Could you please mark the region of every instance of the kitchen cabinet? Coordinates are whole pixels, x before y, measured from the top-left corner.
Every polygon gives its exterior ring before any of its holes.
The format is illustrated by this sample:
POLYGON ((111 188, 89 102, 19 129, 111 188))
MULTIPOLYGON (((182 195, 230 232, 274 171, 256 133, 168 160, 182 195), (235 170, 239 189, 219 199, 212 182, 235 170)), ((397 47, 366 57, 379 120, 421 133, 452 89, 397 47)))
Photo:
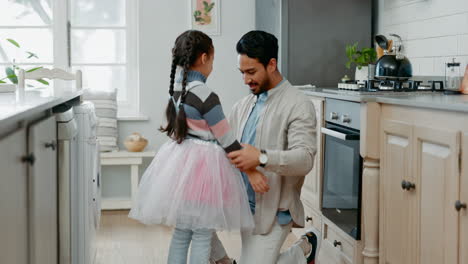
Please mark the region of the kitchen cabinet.
POLYGON ((460 161, 468 158, 462 154, 468 151, 466 114, 454 112, 421 109, 409 107, 382 105, 381 133, 380 135, 381 145, 380 151, 381 163, 380 192, 380 264, 412 263, 466 263, 468 247, 467 242, 467 209, 455 204, 465 205, 467 201, 466 193, 467 185, 466 167, 468 163, 460 161))
MULTIPOLYGON (((465 165, 461 167, 460 192, 460 202, 464 203, 468 203, 468 165, 467 167, 468 161, 468 133, 464 132, 462 138, 462 149, 465 150, 461 152, 462 157, 461 164, 465 165)), ((465 208, 464 210, 460 210, 459 215, 460 213, 460 246, 459 244, 460 250, 460 258, 459 263, 468 263, 468 210, 465 208)))
POLYGON ((29 165, 28 171, 29 187, 29 205, 30 210, 29 214, 30 224, 30 264, 52 264, 57 263, 58 249, 58 203, 57 199, 58 195, 57 185, 57 133, 55 116, 52 116, 31 124, 28 128, 28 153, 32 153, 35 158, 35 162, 29 165))
POLYGON ((320 211, 320 205, 321 181, 323 157, 323 152, 322 150, 323 146, 322 135, 320 131, 320 127, 322 127, 324 120, 323 116, 323 112, 324 102, 322 98, 311 97, 310 100, 313 102, 316 114, 316 118, 317 124, 315 133, 317 142, 317 151, 314 160, 314 164, 312 170, 307 174, 302 190, 301 198, 311 209, 315 210, 320 211))
POLYGON ((32 123, 26 128, 22 128, 0 140, 0 166, 1 170, 0 185, 0 209, 2 213, 0 219, 0 263, 23 263, 52 264, 57 263, 58 234, 57 223, 57 175, 56 130, 55 117, 52 116, 37 122, 32 123))
POLYGON ((314 164, 312 169, 306 176, 301 192, 301 201, 303 202, 306 220, 305 227, 300 229, 293 229, 295 235, 299 237, 304 234, 307 229, 312 226, 321 231, 322 226, 320 202, 321 200, 322 162, 322 150, 323 146, 321 133, 320 132, 320 128, 324 122, 323 115, 324 99, 319 97, 313 97, 309 96, 310 100, 313 102, 315 110, 317 125, 316 130, 317 148, 317 152, 314 159, 314 164))
POLYGON ((28 248, 28 219, 27 184, 28 182, 26 161, 30 160, 26 154, 27 147, 26 142, 26 128, 21 128, 0 139, 0 213, 0 263, 28 264, 28 256, 27 252, 28 248))

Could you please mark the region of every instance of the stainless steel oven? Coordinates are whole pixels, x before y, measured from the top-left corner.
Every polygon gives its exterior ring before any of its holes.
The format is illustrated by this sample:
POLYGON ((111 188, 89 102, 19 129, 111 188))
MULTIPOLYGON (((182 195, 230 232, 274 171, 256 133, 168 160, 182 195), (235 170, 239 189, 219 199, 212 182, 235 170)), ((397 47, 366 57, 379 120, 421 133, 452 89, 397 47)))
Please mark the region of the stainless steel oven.
POLYGON ((345 232, 355 239, 360 241, 361 229, 361 217, 362 159, 359 152, 360 144, 360 134, 359 130, 360 126, 360 103, 326 98, 325 107, 326 122, 325 127, 321 127, 321 131, 324 136, 324 160, 322 202, 322 214, 330 220, 345 232))

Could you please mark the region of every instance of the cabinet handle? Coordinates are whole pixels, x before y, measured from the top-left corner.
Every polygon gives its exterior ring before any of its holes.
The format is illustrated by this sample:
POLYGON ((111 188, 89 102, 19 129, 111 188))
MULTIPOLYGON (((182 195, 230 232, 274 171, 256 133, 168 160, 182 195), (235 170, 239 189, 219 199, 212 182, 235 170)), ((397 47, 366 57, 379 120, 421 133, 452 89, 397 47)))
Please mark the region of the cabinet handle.
POLYGON ((306 222, 312 221, 313 220, 312 217, 308 216, 306 218, 306 222))
POLYGON ((465 203, 461 203, 460 199, 459 201, 458 199, 455 203, 455 209, 458 211, 462 210, 460 209, 465 209, 467 208, 467 204, 465 203))
POLYGON ((51 148, 54 152, 56 148, 56 143, 57 142, 53 141, 49 143, 46 143, 44 144, 45 148, 51 148))
POLYGON ((407 184, 406 188, 409 192, 411 189, 415 189, 416 185, 415 187, 415 184, 408 181, 407 180, 407 184))
POLYGON ((334 247, 340 246, 343 244, 339 241, 335 240, 334 241, 333 243, 334 247))
POLYGON ((21 158, 21 161, 24 163, 30 163, 28 164, 33 165, 35 161, 36 158, 35 157, 33 153, 29 153, 31 154, 26 155, 21 158))
POLYGON ((404 180, 401 182, 401 186, 403 190, 406 190, 407 181, 404 180))
POLYGON ((410 191, 411 189, 415 189, 416 185, 415 187, 415 184, 405 180, 404 179, 401 183, 401 186, 403 190, 407 190, 410 191))

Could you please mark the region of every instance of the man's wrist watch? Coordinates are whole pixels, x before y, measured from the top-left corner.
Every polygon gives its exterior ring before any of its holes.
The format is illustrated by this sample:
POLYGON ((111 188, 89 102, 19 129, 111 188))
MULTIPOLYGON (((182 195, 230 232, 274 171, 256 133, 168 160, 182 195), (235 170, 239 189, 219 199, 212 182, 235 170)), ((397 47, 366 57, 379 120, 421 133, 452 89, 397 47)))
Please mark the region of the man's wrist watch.
POLYGON ((268 156, 265 150, 262 149, 259 158, 260 165, 261 167, 265 167, 268 161, 268 156))

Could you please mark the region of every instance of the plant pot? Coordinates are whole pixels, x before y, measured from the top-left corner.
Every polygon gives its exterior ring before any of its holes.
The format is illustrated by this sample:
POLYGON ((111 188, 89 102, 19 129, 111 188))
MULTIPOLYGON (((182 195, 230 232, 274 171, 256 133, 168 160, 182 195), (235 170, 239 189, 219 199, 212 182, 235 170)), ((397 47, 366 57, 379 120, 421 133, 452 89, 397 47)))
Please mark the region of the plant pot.
POLYGON ((358 67, 356 67, 355 78, 354 78, 358 83, 363 81, 367 81, 369 77, 369 67, 367 66, 362 66, 360 70, 358 67))
POLYGON ((376 65, 374 64, 369 64, 368 67, 368 80, 372 80, 375 79, 375 69, 376 65))

